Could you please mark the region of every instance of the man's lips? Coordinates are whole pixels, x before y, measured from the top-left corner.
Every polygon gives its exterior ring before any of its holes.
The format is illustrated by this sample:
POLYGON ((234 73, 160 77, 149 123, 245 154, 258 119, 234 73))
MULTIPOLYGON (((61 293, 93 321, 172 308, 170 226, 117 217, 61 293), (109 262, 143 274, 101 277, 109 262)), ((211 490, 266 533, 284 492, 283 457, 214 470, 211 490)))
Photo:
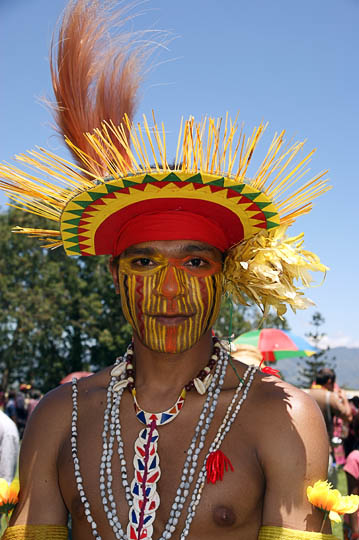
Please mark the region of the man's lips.
POLYGON ((150 317, 153 317, 157 322, 166 326, 175 326, 181 324, 194 315, 194 313, 185 313, 187 314, 179 313, 175 313, 167 314, 169 313, 165 314, 146 314, 150 317))

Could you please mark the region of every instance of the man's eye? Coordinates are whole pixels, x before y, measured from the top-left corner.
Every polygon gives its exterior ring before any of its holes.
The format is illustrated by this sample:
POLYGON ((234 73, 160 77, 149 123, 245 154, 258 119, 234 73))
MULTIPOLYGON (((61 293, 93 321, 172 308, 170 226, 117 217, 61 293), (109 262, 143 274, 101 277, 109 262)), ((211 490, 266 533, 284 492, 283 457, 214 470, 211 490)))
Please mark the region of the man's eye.
POLYGON ((150 260, 152 259, 146 258, 137 258, 139 259, 135 259, 132 263, 133 264, 136 266, 144 267, 153 266, 153 261, 150 260))
POLYGON ((186 264, 186 265, 197 268, 203 266, 207 264, 207 263, 208 262, 201 258, 193 258, 189 260, 188 260, 186 264))

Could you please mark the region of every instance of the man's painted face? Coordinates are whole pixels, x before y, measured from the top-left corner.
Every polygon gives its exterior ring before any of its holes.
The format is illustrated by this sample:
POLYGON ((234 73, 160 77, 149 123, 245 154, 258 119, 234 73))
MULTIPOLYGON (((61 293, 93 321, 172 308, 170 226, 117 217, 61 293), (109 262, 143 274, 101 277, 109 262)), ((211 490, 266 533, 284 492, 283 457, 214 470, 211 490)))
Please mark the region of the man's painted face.
POLYGON ((143 343, 152 350, 170 353, 179 353, 191 348, 212 325, 217 317, 220 307, 222 288, 222 257, 219 250, 201 242, 187 241, 157 241, 138 244, 129 248, 121 255, 119 263, 119 279, 122 307, 125 317, 132 326, 143 343))

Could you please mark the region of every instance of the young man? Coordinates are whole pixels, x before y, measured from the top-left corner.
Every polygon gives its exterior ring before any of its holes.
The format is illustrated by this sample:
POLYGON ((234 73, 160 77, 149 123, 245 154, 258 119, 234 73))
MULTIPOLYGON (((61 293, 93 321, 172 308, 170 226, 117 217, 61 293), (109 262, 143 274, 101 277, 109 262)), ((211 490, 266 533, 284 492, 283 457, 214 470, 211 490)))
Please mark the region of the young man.
MULTIPOLYGON (((60 230, 20 231, 48 239, 48 246, 63 245, 68 255, 111 255, 110 268, 125 316, 133 328, 133 339, 124 358, 94 376, 59 387, 43 398, 31 416, 22 446, 20 466, 20 500, 4 539, 65 539, 67 516, 71 514, 73 540, 124 538, 130 540, 158 538, 169 539, 331 539, 328 524, 320 534, 323 514, 307 502, 306 486, 326 477, 328 448, 324 422, 315 402, 298 389, 232 359, 211 334, 223 293, 243 302, 243 293, 261 304, 265 313, 271 305, 282 315, 286 304, 302 309, 306 302, 293 280, 299 278, 308 283, 307 270, 324 270, 315 255, 301 250, 301 238, 285 238, 285 229, 297 216, 310 210, 310 200, 326 187, 318 177, 283 200, 283 191, 300 173, 300 166, 287 167, 303 145, 283 149, 283 135, 276 137, 253 180, 246 179, 246 171, 264 126, 255 130, 251 138, 236 137, 237 125, 228 120, 222 137, 219 122, 209 118, 206 124, 188 120, 181 129, 175 166, 168 166, 164 133, 145 124, 144 133, 125 116, 122 124, 106 112, 117 110, 109 105, 120 95, 127 114, 132 115, 134 85, 127 56, 117 74, 112 72, 111 85, 106 87, 111 64, 106 53, 91 59, 100 37, 107 34, 97 4, 80 0, 66 13, 60 33, 58 71, 53 67, 53 81, 59 109, 59 121, 82 168, 70 167, 63 159, 44 153, 46 173, 68 184, 66 189, 2 166, 2 187, 33 210, 60 222, 60 230), (86 88, 97 88, 97 99, 91 104, 86 88), (99 115, 108 122, 96 125, 99 115)), ((43 171, 41 156, 31 163, 43 171)))
POLYGON ((323 415, 327 430, 329 441, 333 438, 333 417, 336 416, 344 419, 345 421, 350 422, 352 418, 351 408, 345 393, 342 389, 335 391, 334 384, 335 386, 336 375, 334 370, 330 368, 324 368, 319 370, 316 377, 315 384, 308 392, 317 403, 323 415))
POLYGON ((329 481, 335 486, 337 485, 337 472, 335 454, 335 447, 342 442, 337 440, 337 437, 334 437, 334 417, 340 418, 347 422, 351 422, 352 416, 351 408, 343 389, 335 390, 335 385, 336 375, 334 370, 330 368, 324 368, 319 370, 316 377, 315 384, 308 392, 311 397, 316 401, 322 413, 326 425, 329 448, 328 477, 329 481))

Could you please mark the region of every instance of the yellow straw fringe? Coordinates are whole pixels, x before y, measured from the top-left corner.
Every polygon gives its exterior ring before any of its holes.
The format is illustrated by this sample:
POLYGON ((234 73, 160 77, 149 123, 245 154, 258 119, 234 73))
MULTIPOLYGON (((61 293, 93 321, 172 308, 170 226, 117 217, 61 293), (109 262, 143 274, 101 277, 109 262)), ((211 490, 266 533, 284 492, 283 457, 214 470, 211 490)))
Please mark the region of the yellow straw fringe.
MULTIPOLYGON (((36 171, 35 175, 8 164, 0 165, 0 188, 16 203, 11 205, 59 223, 63 207, 77 194, 105 181, 107 175, 117 179, 136 174, 170 171, 167 157, 165 127, 162 123, 159 128, 153 114, 153 125, 150 127, 144 115, 143 127, 136 125, 125 116, 121 125, 116 127, 112 122, 106 122, 92 133, 86 133, 85 137, 95 151, 97 158, 93 158, 66 140, 67 145, 82 159, 82 168, 42 148, 14 158, 30 169, 36 171), (119 146, 125 150, 120 153, 119 146)), ((248 138, 238 127, 237 116, 233 122, 226 114, 223 131, 221 118, 205 118, 198 122, 191 117, 180 125, 175 162, 171 169, 195 174, 200 172, 226 176, 235 184, 244 182, 266 194, 276 206, 282 223, 290 224, 299 216, 310 211, 313 199, 330 189, 323 177, 326 171, 309 180, 293 192, 288 193, 308 172, 306 168, 314 151, 304 156, 296 165, 291 164, 302 150, 304 142, 298 142, 287 147, 284 141, 284 131, 274 137, 266 155, 257 171, 250 180, 246 175, 256 147, 266 127, 262 122, 248 138)), ((54 231, 43 231, 36 236, 53 236, 54 231)), ((15 231, 29 234, 26 228, 15 231)))
POLYGON ((298 309, 305 309, 314 303, 303 295, 302 287, 310 287, 313 280, 310 272, 321 272, 325 274, 328 268, 320 262, 319 258, 312 252, 302 249, 304 234, 293 237, 286 237, 287 223, 269 231, 264 231, 233 247, 226 256, 223 270, 224 280, 224 289, 237 303, 248 305, 247 300, 249 299, 256 303, 261 309, 265 318, 272 306, 280 318, 285 314, 289 305, 294 312, 298 309))

